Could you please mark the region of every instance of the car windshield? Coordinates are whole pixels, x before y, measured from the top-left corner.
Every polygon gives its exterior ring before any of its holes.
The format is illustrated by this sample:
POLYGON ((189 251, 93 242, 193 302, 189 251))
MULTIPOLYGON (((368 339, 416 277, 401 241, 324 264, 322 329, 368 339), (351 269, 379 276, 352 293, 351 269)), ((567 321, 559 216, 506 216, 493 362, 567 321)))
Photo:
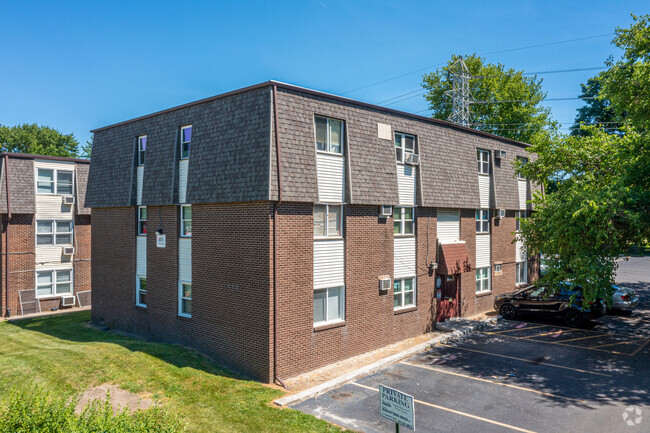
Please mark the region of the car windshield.
POLYGON ((540 287, 538 288, 534 288, 527 292, 530 297, 539 297, 543 296, 545 288, 544 287, 540 287))

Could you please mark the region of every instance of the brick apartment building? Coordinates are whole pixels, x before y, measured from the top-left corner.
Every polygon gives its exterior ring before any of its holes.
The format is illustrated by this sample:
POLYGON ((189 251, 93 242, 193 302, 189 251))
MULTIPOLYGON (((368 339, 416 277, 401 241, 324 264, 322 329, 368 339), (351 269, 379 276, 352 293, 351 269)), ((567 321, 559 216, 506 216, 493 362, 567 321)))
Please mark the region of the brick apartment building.
POLYGON ((9 316, 48 311, 69 306, 89 303, 91 283, 91 220, 90 209, 83 206, 89 167, 89 160, 59 157, 8 153, 1 153, 0 213, 2 213, 1 259, 2 279, 0 294, 0 315, 9 316))
POLYGON ((527 256, 524 246, 514 240, 518 218, 526 215, 532 187, 526 179, 518 179, 512 166, 515 158, 528 158, 525 144, 445 122, 271 81, 95 130, 86 206, 92 207, 94 229, 92 260, 103 265, 94 267, 92 321, 152 339, 195 347, 225 366, 267 382, 292 376, 432 330, 438 320, 492 310, 494 296, 532 281, 538 273, 537 261, 527 256))

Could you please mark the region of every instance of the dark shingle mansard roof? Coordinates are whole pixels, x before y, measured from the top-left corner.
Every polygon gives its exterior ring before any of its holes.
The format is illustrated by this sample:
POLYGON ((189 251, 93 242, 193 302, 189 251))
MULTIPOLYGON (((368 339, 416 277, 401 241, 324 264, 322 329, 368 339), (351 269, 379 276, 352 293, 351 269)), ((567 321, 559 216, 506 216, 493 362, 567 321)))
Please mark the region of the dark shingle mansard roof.
POLYGON ((511 163, 515 157, 526 155, 526 144, 434 119, 402 112, 278 82, 267 82, 95 130, 95 141, 86 206, 97 207, 130 206, 135 205, 135 142, 138 135, 147 134, 147 147, 142 204, 174 204, 179 200, 175 195, 178 165, 177 132, 179 126, 192 123, 193 131, 187 198, 190 203, 277 200, 277 179, 271 86, 277 85, 278 124, 282 157, 282 197, 283 201, 312 202, 318 201, 313 126, 314 113, 346 120, 347 132, 348 174, 347 178, 348 202, 359 204, 388 204, 397 202, 397 185, 393 142, 377 138, 377 123, 390 124, 393 130, 417 135, 421 157, 418 203, 426 206, 474 208, 478 206, 478 184, 476 178, 476 148, 507 151, 507 157, 495 168, 494 182, 497 188, 495 207, 518 209, 517 183, 511 163))

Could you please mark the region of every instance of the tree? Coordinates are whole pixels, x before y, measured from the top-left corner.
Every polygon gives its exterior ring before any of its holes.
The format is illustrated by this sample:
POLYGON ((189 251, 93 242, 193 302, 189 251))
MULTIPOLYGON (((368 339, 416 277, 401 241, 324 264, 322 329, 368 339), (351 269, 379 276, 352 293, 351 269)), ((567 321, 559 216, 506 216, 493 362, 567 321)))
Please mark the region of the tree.
POLYGON ((577 114, 572 128, 571 135, 585 135, 589 130, 580 128, 580 124, 589 125, 596 125, 611 133, 621 133, 620 127, 623 123, 624 113, 616 113, 608 99, 603 98, 601 94, 602 82, 606 75, 606 72, 602 72, 592 78, 589 78, 586 84, 581 84, 581 98, 594 98, 592 99, 584 99, 585 106, 577 109, 577 114))
POLYGON ((634 22, 629 29, 617 28, 615 37, 613 41, 614 45, 624 50, 623 56, 615 63, 611 57, 605 62, 609 68, 602 82, 602 90, 599 99, 611 101, 612 108, 619 114, 625 113, 628 120, 639 129, 649 129, 650 123, 650 15, 636 16, 631 14, 634 22))
POLYGON ((78 142, 73 134, 63 134, 57 130, 47 126, 40 126, 36 124, 24 124, 11 127, 0 125, 0 142, 3 152, 10 152, 69 157, 73 157, 77 156, 78 148, 78 142))
MULTIPOLYGON (((524 76, 522 71, 517 71, 500 64, 487 63, 485 59, 474 54, 463 58, 472 77, 470 81, 470 92, 474 102, 471 106, 472 126, 481 130, 528 143, 532 143, 547 139, 552 132, 557 129, 557 125, 551 120, 550 109, 540 104, 546 95, 542 88, 542 80, 534 76, 524 76)), ((445 94, 452 89, 452 73, 458 56, 452 56, 447 65, 429 74, 425 74, 421 85, 427 90, 425 97, 432 112, 432 117, 447 120, 451 113, 451 98, 445 94)))
POLYGON ((81 151, 82 149, 82 155, 86 158, 91 158, 92 149, 93 145, 94 137, 92 135, 90 139, 86 141, 86 144, 82 146, 81 151))

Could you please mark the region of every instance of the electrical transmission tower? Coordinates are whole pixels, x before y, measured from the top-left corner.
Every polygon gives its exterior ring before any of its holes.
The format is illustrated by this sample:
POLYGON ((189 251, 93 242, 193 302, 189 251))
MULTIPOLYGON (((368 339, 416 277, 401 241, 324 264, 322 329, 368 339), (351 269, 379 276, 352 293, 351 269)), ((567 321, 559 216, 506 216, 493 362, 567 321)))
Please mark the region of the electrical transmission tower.
POLYGON ((451 122, 468 127, 470 126, 470 105, 472 101, 470 91, 469 82, 471 75, 461 55, 453 66, 451 74, 452 84, 452 90, 445 92, 446 95, 452 98, 452 112, 448 119, 451 122))

